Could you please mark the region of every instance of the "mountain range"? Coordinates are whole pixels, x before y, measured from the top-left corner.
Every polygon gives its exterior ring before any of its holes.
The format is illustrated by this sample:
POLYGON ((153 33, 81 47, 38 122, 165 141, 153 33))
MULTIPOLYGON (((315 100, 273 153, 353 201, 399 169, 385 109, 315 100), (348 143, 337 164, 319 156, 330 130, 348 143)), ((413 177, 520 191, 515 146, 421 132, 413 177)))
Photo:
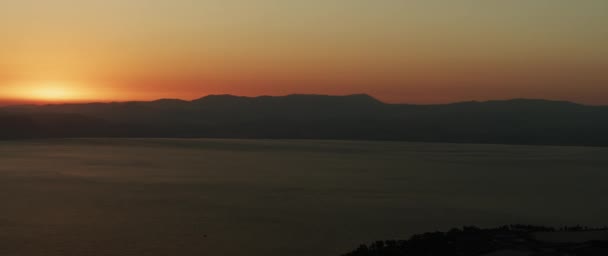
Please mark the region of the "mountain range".
POLYGON ((461 143, 602 146, 608 146, 608 106, 589 106, 569 102, 529 99, 477 102, 476 101, 434 105, 386 104, 366 94, 348 95, 349 96, 304 95, 245 97, 229 95, 212 95, 191 101, 164 99, 147 102, 95 103, 81 104, 29 105, 0 107, 0 139, 95 137, 118 137, 221 138, 308 139, 373 140, 461 143))

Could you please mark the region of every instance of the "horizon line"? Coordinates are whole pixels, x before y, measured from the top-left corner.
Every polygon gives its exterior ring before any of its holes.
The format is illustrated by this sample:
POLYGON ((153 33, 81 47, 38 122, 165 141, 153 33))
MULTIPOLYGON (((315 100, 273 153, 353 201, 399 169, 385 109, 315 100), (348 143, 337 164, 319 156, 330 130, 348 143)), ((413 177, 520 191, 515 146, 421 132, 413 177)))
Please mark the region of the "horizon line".
POLYGON ((76 100, 50 101, 25 99, 21 100, 15 99, 0 99, 0 108, 5 107, 28 106, 43 106, 66 105, 106 104, 135 103, 140 103, 164 101, 169 100, 185 102, 192 102, 209 97, 218 96, 228 96, 242 98, 255 98, 272 97, 276 98, 294 96, 315 96, 338 97, 342 97, 365 96, 387 105, 415 105, 422 106, 443 105, 447 105, 463 103, 476 103, 499 102, 513 101, 522 100, 535 101, 558 102, 575 104, 584 106, 603 107, 608 105, 598 104, 590 104, 567 100, 559 99, 533 98, 518 97, 516 98, 491 99, 481 100, 476 99, 470 100, 453 101, 441 103, 409 103, 405 102, 397 103, 392 103, 381 100, 370 94, 364 93, 342 94, 291 93, 293 94, 273 95, 267 95, 247 96, 232 94, 209 94, 189 100, 190 99, 165 97, 148 100, 76 100))

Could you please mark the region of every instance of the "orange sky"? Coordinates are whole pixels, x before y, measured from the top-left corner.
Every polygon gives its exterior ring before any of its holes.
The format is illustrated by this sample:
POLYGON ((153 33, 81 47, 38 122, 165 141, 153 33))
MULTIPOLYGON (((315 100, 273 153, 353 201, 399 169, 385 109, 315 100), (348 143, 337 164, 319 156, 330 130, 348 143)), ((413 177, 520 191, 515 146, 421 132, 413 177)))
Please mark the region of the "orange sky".
POLYGON ((592 104, 608 104, 608 48, 608 12, 608 2, 600 0, 564 1, 560 0, 508 1, 467 0, 463 1, 417 0, 408 1, 396 0, 330 0, 290 1, 266 0, 199 1, 185 0, 109 0, 101 1, 55 0, 2 0, 0 7, 0 102, 51 102, 148 100, 160 98, 194 99, 208 94, 279 95, 294 93, 343 94, 367 93, 389 102, 427 103, 516 98, 539 98, 568 100, 592 104))

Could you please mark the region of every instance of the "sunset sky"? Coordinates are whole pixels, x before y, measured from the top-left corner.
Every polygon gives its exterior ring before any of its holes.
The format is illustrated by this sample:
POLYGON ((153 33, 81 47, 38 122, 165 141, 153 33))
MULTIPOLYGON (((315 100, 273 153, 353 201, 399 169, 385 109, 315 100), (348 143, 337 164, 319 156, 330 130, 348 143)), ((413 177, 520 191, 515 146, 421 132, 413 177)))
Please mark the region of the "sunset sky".
POLYGON ((338 94, 367 93, 387 102, 428 103, 517 98, 538 98, 567 100, 591 104, 608 104, 608 0, 309 0, 305 1, 271 0, 1 0, 0 5, 0 102, 47 102, 147 100, 162 98, 194 99, 208 94, 265 95, 281 95, 295 93, 338 94))

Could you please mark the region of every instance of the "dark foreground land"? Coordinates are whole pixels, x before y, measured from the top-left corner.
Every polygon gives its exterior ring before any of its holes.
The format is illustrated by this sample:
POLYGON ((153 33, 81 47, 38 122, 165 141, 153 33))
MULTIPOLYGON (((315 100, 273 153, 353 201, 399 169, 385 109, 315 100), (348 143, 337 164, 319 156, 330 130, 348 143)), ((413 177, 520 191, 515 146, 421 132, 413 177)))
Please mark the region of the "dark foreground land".
POLYGON ((378 241, 369 245, 362 245, 356 250, 342 256, 426 256, 430 255, 503 256, 583 256, 601 256, 608 255, 608 229, 590 229, 579 227, 571 227, 558 230, 552 228, 520 225, 513 225, 490 229, 482 229, 475 227, 465 227, 461 229, 453 229, 448 232, 438 232, 416 235, 408 240, 402 240, 378 241))

